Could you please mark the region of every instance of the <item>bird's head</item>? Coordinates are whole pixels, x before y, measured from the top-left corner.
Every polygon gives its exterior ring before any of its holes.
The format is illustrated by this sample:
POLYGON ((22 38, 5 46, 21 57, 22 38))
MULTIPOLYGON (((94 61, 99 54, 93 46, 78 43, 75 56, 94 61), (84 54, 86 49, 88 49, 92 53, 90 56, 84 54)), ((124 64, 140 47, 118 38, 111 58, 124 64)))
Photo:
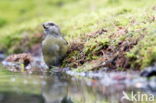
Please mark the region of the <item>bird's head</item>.
POLYGON ((50 35, 60 35, 61 33, 60 34, 60 30, 59 26, 52 22, 46 22, 42 24, 42 25, 44 29, 45 34, 50 35))

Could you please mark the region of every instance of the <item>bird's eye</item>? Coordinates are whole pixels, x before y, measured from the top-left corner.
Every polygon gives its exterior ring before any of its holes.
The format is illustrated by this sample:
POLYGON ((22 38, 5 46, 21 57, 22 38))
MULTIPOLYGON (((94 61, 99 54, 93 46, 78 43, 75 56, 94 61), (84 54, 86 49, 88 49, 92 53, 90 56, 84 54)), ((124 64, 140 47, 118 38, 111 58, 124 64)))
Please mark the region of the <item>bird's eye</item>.
POLYGON ((49 23, 50 26, 54 26, 56 24, 52 23, 49 23))

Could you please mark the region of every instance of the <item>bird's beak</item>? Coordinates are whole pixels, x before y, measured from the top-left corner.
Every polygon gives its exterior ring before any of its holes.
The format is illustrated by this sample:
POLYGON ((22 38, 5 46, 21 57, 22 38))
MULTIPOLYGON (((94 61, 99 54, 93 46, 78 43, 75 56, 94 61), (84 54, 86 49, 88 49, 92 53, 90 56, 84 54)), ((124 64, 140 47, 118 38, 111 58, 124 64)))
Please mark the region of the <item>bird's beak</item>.
POLYGON ((42 24, 43 28, 46 29, 48 28, 44 25, 46 24, 42 24))

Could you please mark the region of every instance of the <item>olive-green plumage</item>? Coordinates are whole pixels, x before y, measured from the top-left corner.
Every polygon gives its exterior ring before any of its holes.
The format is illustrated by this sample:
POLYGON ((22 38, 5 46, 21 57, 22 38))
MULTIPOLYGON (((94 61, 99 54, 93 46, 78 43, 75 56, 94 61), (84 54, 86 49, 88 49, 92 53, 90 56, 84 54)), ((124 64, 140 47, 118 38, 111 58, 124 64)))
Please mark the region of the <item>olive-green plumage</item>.
POLYGON ((51 22, 47 22, 49 23, 44 23, 43 26, 45 30, 45 35, 46 35, 43 41, 42 42, 42 47, 43 57, 45 62, 49 67, 58 65, 66 54, 68 49, 68 45, 66 41, 61 35, 61 33, 59 27, 55 24, 51 22))

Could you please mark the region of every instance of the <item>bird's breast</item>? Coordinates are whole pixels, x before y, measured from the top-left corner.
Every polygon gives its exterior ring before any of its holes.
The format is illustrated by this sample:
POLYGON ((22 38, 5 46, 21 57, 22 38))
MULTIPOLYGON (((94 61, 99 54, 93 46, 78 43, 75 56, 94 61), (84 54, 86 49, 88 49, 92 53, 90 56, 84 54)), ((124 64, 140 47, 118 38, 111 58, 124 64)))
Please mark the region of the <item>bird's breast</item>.
POLYGON ((63 39, 54 37, 47 37, 43 40, 42 45, 43 52, 48 53, 50 52, 51 53, 59 52, 62 51, 62 50, 65 45, 64 41, 65 42, 63 39))

